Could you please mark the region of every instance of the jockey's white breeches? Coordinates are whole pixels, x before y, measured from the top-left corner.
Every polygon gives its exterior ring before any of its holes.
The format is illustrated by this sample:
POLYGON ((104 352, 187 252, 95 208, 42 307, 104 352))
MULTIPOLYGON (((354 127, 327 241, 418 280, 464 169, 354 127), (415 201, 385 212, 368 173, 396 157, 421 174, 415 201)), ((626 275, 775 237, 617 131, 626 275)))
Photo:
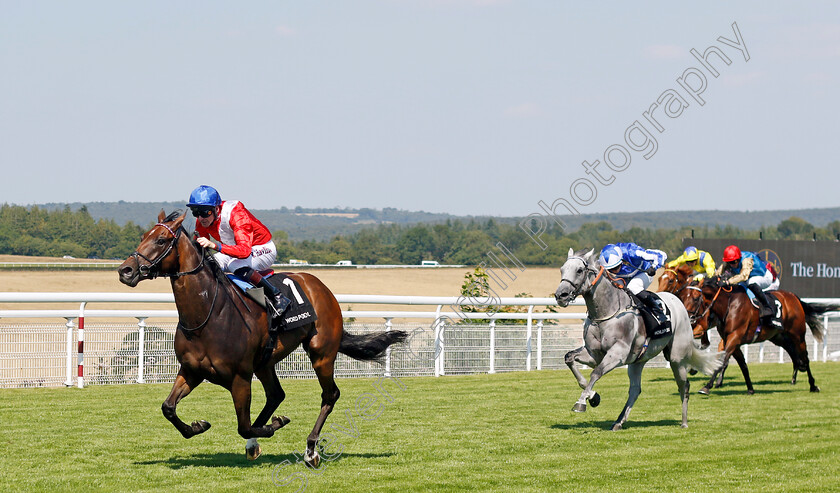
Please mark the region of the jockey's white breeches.
MULTIPOLYGON (((769 290, 774 283, 773 275, 768 269, 763 276, 755 276, 751 277, 747 280, 747 284, 755 284, 759 286, 762 290, 769 290)), ((776 289, 778 286, 778 282, 776 282, 776 288, 772 288, 772 289, 776 289)))
POLYGON ((627 283, 627 290, 634 294, 634 295, 647 288, 651 284, 652 278, 643 272, 636 275, 631 279, 627 283))
POLYGON ((253 246, 249 257, 242 259, 237 258, 221 253, 221 252, 214 254, 214 257, 225 272, 234 272, 239 269, 245 267, 249 267, 258 272, 262 270, 269 269, 274 262, 277 255, 276 246, 272 240, 264 245, 253 246))

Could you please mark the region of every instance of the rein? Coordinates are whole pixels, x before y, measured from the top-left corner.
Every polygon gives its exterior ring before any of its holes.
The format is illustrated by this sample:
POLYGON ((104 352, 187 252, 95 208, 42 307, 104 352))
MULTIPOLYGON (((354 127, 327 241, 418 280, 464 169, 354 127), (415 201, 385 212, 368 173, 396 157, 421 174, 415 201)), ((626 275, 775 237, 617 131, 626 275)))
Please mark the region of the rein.
MULTIPOLYGON (((592 273, 596 276, 590 284, 590 288, 595 287, 602 278, 607 278, 615 288, 622 290, 626 289, 626 280, 613 277, 602 265, 597 272, 589 266, 585 259, 577 256, 569 257, 569 260, 573 258, 582 261, 587 274, 592 273)), ((564 278, 560 282, 567 281, 574 289, 571 299, 573 299, 579 295, 585 284, 585 279, 577 286, 569 280, 564 278)), ((594 323, 599 323, 610 319, 628 310, 622 310, 620 303, 615 312, 606 317, 595 319, 589 318, 594 323)))
POLYGON ((179 272, 172 274, 161 274, 159 269, 161 263, 173 250, 177 252, 177 242, 182 232, 186 231, 181 225, 175 232, 167 225, 163 223, 157 223, 155 227, 160 226, 166 229, 172 236, 172 240, 167 247, 163 254, 159 255, 156 259, 152 260, 137 251, 136 251, 129 256, 133 257, 138 264, 138 269, 143 276, 151 279, 155 279, 159 276, 163 277, 178 278, 187 275, 196 274, 204 265, 205 258, 203 246, 201 253, 201 260, 195 268, 189 271, 179 272), (147 265, 141 265, 140 258, 147 262, 147 265))
MULTIPOLYGON (((688 286, 685 288, 692 290, 699 291, 702 299, 700 306, 697 310, 694 310, 690 317, 693 318, 692 325, 698 318, 706 318, 719 295, 723 291, 728 293, 732 291, 731 285, 728 290, 723 286, 719 286, 715 294, 712 299, 705 308, 702 315, 698 316, 699 308, 705 304, 705 296, 703 296, 701 288, 694 286, 688 286)), ((727 305, 727 315, 729 308, 727 305)), ((726 319, 726 313, 723 318, 726 319)))

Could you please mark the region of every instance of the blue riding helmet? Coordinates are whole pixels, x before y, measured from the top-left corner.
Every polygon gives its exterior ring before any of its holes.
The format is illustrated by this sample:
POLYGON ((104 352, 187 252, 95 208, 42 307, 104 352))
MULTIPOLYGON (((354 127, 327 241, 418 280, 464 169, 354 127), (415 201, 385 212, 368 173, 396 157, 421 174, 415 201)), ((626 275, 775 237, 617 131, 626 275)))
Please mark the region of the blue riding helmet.
POLYGON ((607 244, 602 250, 599 257, 599 263, 606 269, 611 269, 621 264, 623 257, 622 251, 616 244, 607 244))
POLYGON ((215 207, 221 204, 222 201, 218 192, 215 188, 207 185, 201 185, 192 191, 190 195, 187 207, 215 207))

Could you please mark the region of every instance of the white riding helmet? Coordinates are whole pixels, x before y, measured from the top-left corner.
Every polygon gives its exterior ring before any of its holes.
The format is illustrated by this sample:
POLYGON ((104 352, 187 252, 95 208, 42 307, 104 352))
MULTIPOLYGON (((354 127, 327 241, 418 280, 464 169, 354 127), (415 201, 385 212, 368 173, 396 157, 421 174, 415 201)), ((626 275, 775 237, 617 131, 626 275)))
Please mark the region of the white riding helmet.
POLYGON ((607 244, 601 251, 599 258, 599 264, 608 270, 620 265, 623 259, 623 255, 621 250, 616 244, 607 244))

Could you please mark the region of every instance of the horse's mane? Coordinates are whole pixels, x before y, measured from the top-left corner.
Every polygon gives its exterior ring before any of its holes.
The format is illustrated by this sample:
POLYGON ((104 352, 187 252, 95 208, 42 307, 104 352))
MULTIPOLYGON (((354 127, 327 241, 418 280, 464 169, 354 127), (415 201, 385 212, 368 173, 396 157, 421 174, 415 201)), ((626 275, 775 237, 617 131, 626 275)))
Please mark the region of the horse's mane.
POLYGON ((173 211, 164 219, 163 223, 164 222, 171 222, 173 221, 182 215, 182 210, 178 209, 177 209, 173 211))

